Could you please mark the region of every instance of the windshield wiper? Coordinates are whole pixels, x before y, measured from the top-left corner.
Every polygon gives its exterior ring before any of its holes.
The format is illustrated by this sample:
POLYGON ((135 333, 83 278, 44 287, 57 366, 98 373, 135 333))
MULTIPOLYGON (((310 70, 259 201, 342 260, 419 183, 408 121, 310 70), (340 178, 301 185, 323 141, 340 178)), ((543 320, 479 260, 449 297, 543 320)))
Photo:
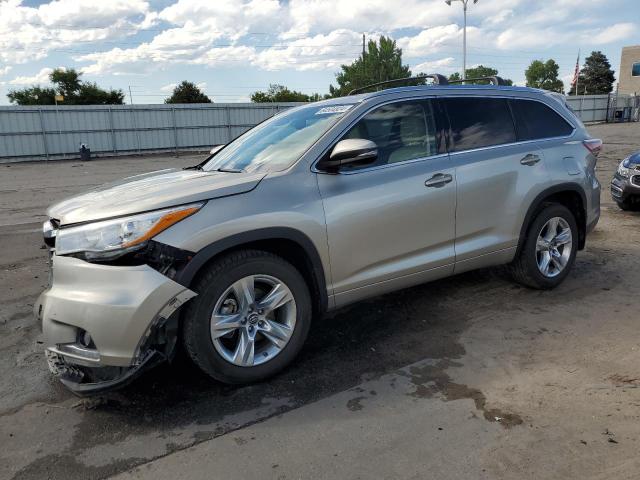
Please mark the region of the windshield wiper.
POLYGON ((202 171, 203 169, 203 164, 199 164, 192 166, 184 167, 183 170, 195 170, 202 171))
POLYGON ((230 173, 242 173, 245 171, 241 169, 225 168, 222 167, 215 170, 215 171, 219 172, 230 173))

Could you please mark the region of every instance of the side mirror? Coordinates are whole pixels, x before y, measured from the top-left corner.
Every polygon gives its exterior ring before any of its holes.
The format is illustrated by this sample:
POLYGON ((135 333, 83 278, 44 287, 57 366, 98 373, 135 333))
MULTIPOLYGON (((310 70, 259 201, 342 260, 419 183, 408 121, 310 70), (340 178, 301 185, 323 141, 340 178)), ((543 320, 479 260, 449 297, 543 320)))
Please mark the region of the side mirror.
POLYGON ((330 172, 337 172, 342 166, 349 165, 364 165, 375 162, 378 156, 378 151, 377 146, 374 142, 364 139, 345 139, 336 144, 328 158, 318 163, 318 168, 330 172))

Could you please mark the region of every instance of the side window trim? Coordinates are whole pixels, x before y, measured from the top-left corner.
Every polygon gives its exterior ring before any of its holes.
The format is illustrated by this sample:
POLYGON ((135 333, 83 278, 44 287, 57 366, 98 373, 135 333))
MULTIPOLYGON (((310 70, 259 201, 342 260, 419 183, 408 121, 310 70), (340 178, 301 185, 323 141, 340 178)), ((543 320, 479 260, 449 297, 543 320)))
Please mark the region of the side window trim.
POLYGON ((443 109, 446 113, 449 124, 449 137, 450 139, 447 145, 447 150, 450 155, 466 152, 483 150, 493 148, 497 148, 518 143, 518 134, 512 110, 509 104, 509 99, 513 97, 506 96, 482 95, 441 95, 443 109), (492 145, 485 145, 477 147, 455 150, 456 145, 454 144, 453 135, 453 127, 454 123, 451 119, 451 113, 448 105, 447 104, 447 99, 477 99, 481 100, 494 99, 503 100, 511 122, 510 124, 512 129, 514 141, 512 142, 501 143, 492 145), (451 145, 454 149, 452 150, 451 145))
MULTIPOLYGON (((448 122, 447 137, 447 149, 448 155, 456 155, 464 153, 492 149, 521 144, 526 144, 536 142, 540 142, 564 139, 569 139, 575 134, 577 127, 566 118, 564 114, 560 112, 555 108, 537 99, 528 97, 514 96, 489 96, 469 95, 469 97, 488 98, 502 98, 508 100, 525 100, 538 102, 549 108, 561 117, 571 127, 572 131, 568 135, 531 140, 517 140, 517 129, 516 132, 516 141, 509 143, 475 148, 457 151, 450 151, 449 137, 451 130, 451 124, 448 117, 448 111, 445 107, 443 110, 448 122)), ((455 98, 466 97, 462 95, 448 95, 438 95, 436 98, 444 100, 448 98, 455 98)), ((510 107, 511 114, 513 119, 513 113, 510 107)), ((514 121, 514 128, 517 128, 514 121)))
MULTIPOLYGON (((516 97, 512 97, 509 102, 516 128, 516 135, 519 143, 523 143, 533 141, 543 141, 547 140, 572 137, 571 136, 575 133, 576 127, 570 122, 559 112, 547 104, 536 99, 516 97), (545 108, 549 110, 558 117, 572 130, 568 135, 544 136, 539 138, 535 138, 527 140, 520 140, 520 126, 516 119, 515 108, 518 108, 516 102, 534 102, 541 105, 545 108)), ((530 135, 533 135, 529 130, 529 125, 522 125, 522 131, 530 135)))
POLYGON ((318 157, 312 164, 311 169, 312 173, 327 174, 328 173, 318 169, 317 165, 354 126, 367 115, 375 110, 384 106, 397 103, 412 102, 431 102, 434 111, 436 134, 437 154, 430 155, 388 164, 377 165, 363 168, 351 171, 342 171, 338 173, 341 175, 351 175, 420 162, 426 161, 437 158, 447 157, 449 154, 447 147, 442 145, 440 134, 446 134, 445 130, 448 125, 448 118, 444 118, 445 114, 445 109, 441 108, 438 96, 431 94, 427 96, 408 97, 390 100, 372 106, 350 122, 346 127, 342 129, 335 139, 318 157))

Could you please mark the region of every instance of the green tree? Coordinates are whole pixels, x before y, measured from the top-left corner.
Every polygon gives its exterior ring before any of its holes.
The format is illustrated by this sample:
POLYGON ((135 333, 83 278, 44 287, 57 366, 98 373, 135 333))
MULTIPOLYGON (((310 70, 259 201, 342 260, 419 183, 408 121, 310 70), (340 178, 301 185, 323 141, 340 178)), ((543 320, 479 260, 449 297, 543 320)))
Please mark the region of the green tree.
POLYGON ((552 59, 550 59, 545 62, 541 60, 533 60, 525 72, 526 84, 529 87, 537 88, 555 92, 564 93, 564 83, 558 78, 559 70, 559 65, 552 59))
POLYGON ((55 104, 55 98, 56 93, 53 88, 43 88, 39 86, 34 86, 18 90, 10 90, 7 96, 10 102, 19 105, 51 105, 55 104))
POLYGON ((73 97, 77 97, 78 91, 80 90, 81 84, 80 77, 82 73, 78 72, 74 69, 67 69, 57 68, 49 74, 49 79, 56 87, 57 93, 64 96, 65 102, 69 103, 73 97))
POLYGON ((165 100, 165 104, 192 103, 213 103, 211 99, 205 94, 194 83, 187 81, 183 81, 173 89, 172 95, 165 100))
POLYGON ((251 101, 255 103, 282 102, 304 102, 317 101, 321 99, 321 95, 317 94, 308 95, 298 91, 288 89, 287 87, 277 84, 270 84, 269 88, 266 92, 262 91, 257 91, 251 94, 251 101))
MULTIPOLYGON (((585 94, 589 95, 610 93, 613 89, 613 85, 615 81, 615 75, 607 58, 601 51, 593 51, 590 56, 585 59, 585 64, 580 72, 578 80, 578 94, 585 94)), ((573 87, 569 93, 572 95, 576 93, 573 87)))
MULTIPOLYGON (((490 67, 480 65, 476 67, 467 68, 466 73, 467 71, 466 78, 475 78, 497 76, 498 74, 498 70, 490 67)), ((449 76, 449 80, 460 80, 463 78, 459 72, 456 72, 449 76)), ((466 83, 470 84, 490 84, 490 80, 479 80, 475 81, 470 81, 466 83)), ((508 86, 513 84, 511 79, 502 78, 508 86)))
POLYGON ((125 94, 120 90, 105 90, 90 82, 83 82, 79 77, 83 74, 73 69, 63 69, 59 68, 52 71, 49 75, 49 79, 54 86, 54 88, 35 86, 10 91, 7 96, 11 102, 20 105, 55 105, 55 94, 64 96, 64 104, 73 105, 118 104, 123 104, 125 94))
POLYGON ((382 36, 377 43, 371 39, 368 43, 366 53, 357 59, 349 65, 341 65, 341 71, 336 75, 337 87, 330 85, 330 97, 336 97, 347 95, 351 90, 375 83, 394 79, 411 77, 411 72, 408 66, 402 64, 402 50, 396 46, 396 42, 390 38, 382 36))
POLYGON ((104 90, 97 86, 97 84, 92 82, 83 82, 80 86, 75 101, 75 105, 105 105, 124 104, 125 93, 121 90, 104 90))

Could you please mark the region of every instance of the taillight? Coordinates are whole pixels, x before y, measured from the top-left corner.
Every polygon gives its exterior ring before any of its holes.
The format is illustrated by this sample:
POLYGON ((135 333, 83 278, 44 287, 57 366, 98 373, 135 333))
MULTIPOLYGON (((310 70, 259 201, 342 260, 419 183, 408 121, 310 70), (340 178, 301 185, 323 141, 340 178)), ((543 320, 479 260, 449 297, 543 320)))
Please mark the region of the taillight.
POLYGON ((598 156, 602 148, 603 143, 601 139, 588 139, 583 141, 583 144, 589 151, 591 153, 595 156, 598 156))

